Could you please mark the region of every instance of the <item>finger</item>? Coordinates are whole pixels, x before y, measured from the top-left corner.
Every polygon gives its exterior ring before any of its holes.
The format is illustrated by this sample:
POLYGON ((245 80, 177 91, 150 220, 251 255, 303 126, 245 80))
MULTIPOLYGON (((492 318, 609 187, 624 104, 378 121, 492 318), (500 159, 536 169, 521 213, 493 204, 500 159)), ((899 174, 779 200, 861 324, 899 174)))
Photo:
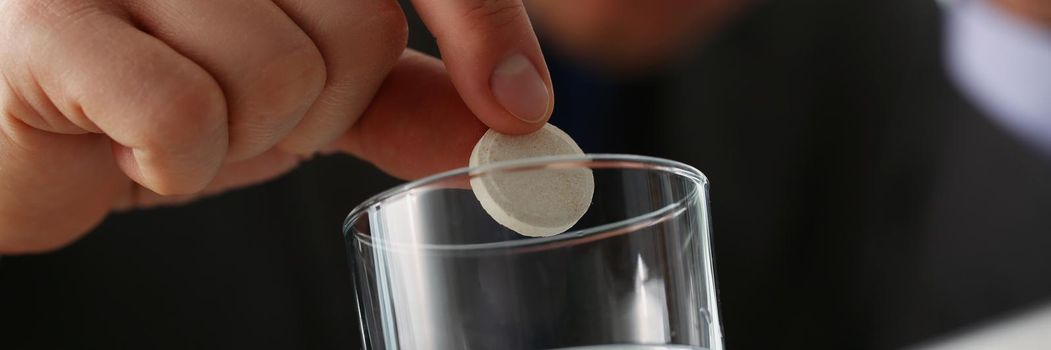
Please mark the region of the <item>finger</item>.
MULTIPOLYGON (((44 252, 66 245, 87 232, 101 220, 109 210, 111 201, 129 188, 131 181, 121 174, 110 153, 110 140, 103 136, 94 134, 64 135, 42 131, 20 121, 26 114, 8 110, 0 121, 0 209, 0 254, 15 254, 44 252)), ((0 106, 8 107, 15 104, 0 95, 0 106)))
POLYGON ((45 94, 71 123, 87 131, 104 133, 113 140, 118 166, 133 180, 160 193, 181 193, 197 191, 209 182, 219 167, 226 151, 225 103, 219 86, 204 70, 160 41, 134 28, 124 19, 102 9, 49 8, 47 12, 31 6, 25 9, 24 42, 34 43, 14 57, 24 60, 32 74, 20 83, 24 94, 45 94))
POLYGON ((466 166, 473 146, 487 129, 464 104, 450 82, 441 62, 436 59, 408 49, 386 79, 369 108, 352 129, 334 144, 333 148, 354 154, 372 163, 385 172, 401 178, 412 179, 459 167, 466 166))
POLYGON ((385 77, 405 47, 407 29, 403 13, 395 0, 278 0, 277 4, 308 34, 320 51, 325 62, 327 74, 324 89, 295 130, 280 143, 282 149, 299 154, 310 154, 342 135, 366 108, 385 77))
MULTIPOLYGON (((371 162, 389 174, 402 178, 412 179, 467 165, 472 148, 488 127, 476 118, 466 106, 451 83, 441 61, 407 49, 387 76, 372 102, 359 121, 322 150, 327 153, 346 152, 371 162)), ((190 196, 160 196, 144 190, 135 196, 134 206, 144 206, 178 204, 208 195, 269 180, 290 170, 302 160, 283 152, 271 151, 253 159, 225 164, 213 183, 200 193, 190 196)))
MULTIPOLYGON (((357 123, 324 149, 326 153, 347 152, 371 162, 388 173, 401 178, 412 179, 467 165, 470 153, 474 145, 488 128, 467 108, 451 83, 442 63, 437 59, 407 49, 378 90, 373 101, 357 123)), ((271 151, 250 160, 225 164, 213 183, 200 193, 192 196, 160 196, 144 190, 135 196, 134 206, 178 204, 208 195, 269 180, 290 170, 302 160, 286 153, 271 151)))
POLYGON ((190 202, 205 197, 261 183, 278 177, 292 170, 303 160, 298 157, 275 149, 247 160, 225 163, 215 178, 206 188, 199 192, 191 195, 169 196, 160 195, 145 188, 136 188, 129 192, 128 197, 116 209, 145 208, 163 205, 176 205, 190 202))
POLYGON ((486 124, 501 132, 518 134, 533 131, 541 127, 551 115, 554 98, 549 72, 521 0, 413 0, 414 5, 430 30, 437 38, 441 53, 456 88, 472 111, 486 124))
POLYGON ((208 70, 220 84, 226 96, 229 112, 229 160, 243 160, 267 151, 292 131, 317 97, 325 83, 325 67, 321 54, 310 39, 283 11, 270 1, 157 0, 140 2, 135 12, 141 26, 208 70))

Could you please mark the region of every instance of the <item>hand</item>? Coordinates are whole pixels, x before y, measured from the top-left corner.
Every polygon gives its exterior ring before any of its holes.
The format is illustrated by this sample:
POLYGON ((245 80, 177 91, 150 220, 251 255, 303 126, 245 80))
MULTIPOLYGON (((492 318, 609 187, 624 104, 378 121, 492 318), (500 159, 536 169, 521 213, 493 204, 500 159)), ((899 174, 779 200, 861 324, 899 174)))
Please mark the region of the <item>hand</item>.
POLYGON ((560 50, 594 67, 599 67, 609 73, 624 75, 644 74, 665 65, 661 64, 680 55, 700 38, 722 28, 724 23, 756 1, 743 0, 530 0, 528 5, 532 19, 541 26, 548 42, 557 45, 560 50))
POLYGON ((0 253, 40 252, 64 246, 91 229, 113 209, 180 201, 270 179, 295 167, 302 157, 319 152, 349 151, 396 176, 410 178, 466 164, 471 147, 488 126, 506 133, 525 133, 539 128, 550 115, 552 96, 547 69, 520 0, 416 0, 414 5, 437 38, 446 63, 404 49, 406 34, 405 18, 395 0, 165 0, 134 2, 114 0, 0 0, 0 184, 0 253))
POLYGON ((995 3, 1011 13, 1022 18, 1043 26, 1046 28, 1051 28, 1051 2, 1044 0, 996 0, 995 3))

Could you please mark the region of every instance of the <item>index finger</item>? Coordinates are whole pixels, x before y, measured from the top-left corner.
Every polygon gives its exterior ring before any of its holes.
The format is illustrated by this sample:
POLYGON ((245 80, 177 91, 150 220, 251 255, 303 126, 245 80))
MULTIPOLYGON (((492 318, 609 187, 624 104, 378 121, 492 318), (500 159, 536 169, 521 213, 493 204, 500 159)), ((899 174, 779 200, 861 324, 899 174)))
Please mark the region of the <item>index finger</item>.
POLYGON ((411 50, 406 50, 402 57, 389 74, 366 111, 351 129, 329 147, 327 151, 348 152, 373 164, 388 174, 405 179, 413 179, 468 165, 468 159, 474 145, 487 130, 486 126, 476 118, 457 95, 441 62, 434 58, 411 50))
POLYGON ((414 5, 424 22, 437 39, 439 48, 455 88, 473 113, 488 126, 500 132, 518 134, 534 131, 542 126, 550 116, 554 102, 551 79, 536 37, 521 0, 412 0, 414 5))

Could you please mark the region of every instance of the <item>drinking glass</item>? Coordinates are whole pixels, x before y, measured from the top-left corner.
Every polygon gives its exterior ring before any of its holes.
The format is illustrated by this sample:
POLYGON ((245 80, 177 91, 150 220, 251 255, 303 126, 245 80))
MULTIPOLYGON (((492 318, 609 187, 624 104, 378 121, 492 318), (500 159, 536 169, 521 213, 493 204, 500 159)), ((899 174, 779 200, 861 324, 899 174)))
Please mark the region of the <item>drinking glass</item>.
POLYGON ((702 173, 688 165, 663 159, 628 155, 584 155, 531 158, 451 171, 400 186, 369 199, 350 213, 343 228, 354 283, 364 349, 723 349, 710 244, 708 182, 702 173), (482 207, 470 188, 472 178, 488 176, 545 176, 587 168, 594 175, 594 198, 586 214, 568 232, 548 237, 524 237, 498 224, 482 207))

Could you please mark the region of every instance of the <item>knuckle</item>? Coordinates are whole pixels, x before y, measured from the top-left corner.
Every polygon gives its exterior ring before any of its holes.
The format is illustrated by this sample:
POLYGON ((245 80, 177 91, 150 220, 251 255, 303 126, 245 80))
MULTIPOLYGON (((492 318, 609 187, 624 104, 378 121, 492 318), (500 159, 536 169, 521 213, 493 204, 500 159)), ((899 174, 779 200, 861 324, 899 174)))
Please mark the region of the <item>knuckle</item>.
POLYGON ((43 19, 51 16, 55 12, 52 10, 57 1, 51 0, 43 0, 39 1, 31 0, 11 0, 0 3, 4 13, 6 13, 18 20, 28 20, 43 19))
POLYGON ((101 11, 92 2, 78 1, 44 0, 9 0, 0 2, 0 13, 9 14, 15 23, 31 23, 52 26, 58 23, 71 22, 101 11))
POLYGON ((466 17, 473 26, 482 28, 473 28, 476 29, 496 28, 507 26, 519 21, 524 17, 526 13, 522 0, 483 0, 475 3, 468 7, 466 17))
POLYGON ((377 11, 377 19, 381 28, 384 39, 391 44, 390 49, 396 49, 398 55, 404 49, 407 44, 409 32, 408 24, 404 13, 396 3, 392 2, 383 2, 385 5, 377 11))
POLYGON ((231 137, 230 151, 232 159, 243 159, 260 154, 276 144, 293 130, 326 86, 328 72, 323 57, 317 47, 309 40, 305 38, 299 42, 293 42, 282 48, 272 50, 270 55, 264 59, 255 70, 259 77, 251 82, 252 86, 244 87, 247 94, 242 100, 234 99, 231 111, 230 131, 231 137))
MULTIPOLYGON (((372 72, 383 75, 393 66, 404 51, 407 45, 409 33, 408 25, 404 14, 396 3, 389 2, 393 5, 385 5, 375 10, 369 21, 358 24, 355 30, 370 33, 371 39, 358 44, 367 47, 366 51, 361 51, 359 58, 366 67, 370 67, 372 72)), ((358 81, 360 77, 345 77, 358 81)))
POLYGON ((283 112, 278 114, 284 114, 304 103, 304 99, 317 94, 324 85, 327 73, 324 60, 319 50, 308 40, 304 40, 284 50, 279 50, 265 60, 264 64, 260 67, 258 85, 250 88, 261 95, 260 100, 264 103, 270 104, 272 108, 283 112))
POLYGON ((358 21, 344 21, 346 27, 340 29, 344 32, 358 34, 354 36, 365 39, 354 43, 348 42, 341 44, 349 56, 354 58, 369 67, 388 67, 392 65, 406 48, 408 42, 409 30, 407 21, 404 13, 396 2, 388 1, 383 1, 366 10, 367 16, 358 21))
POLYGON ((156 90, 147 113, 154 116, 152 122, 144 124, 152 129, 142 132, 140 141, 144 148, 168 150, 175 149, 185 149, 186 143, 193 142, 225 125, 226 104, 223 94, 217 84, 207 74, 188 72, 188 73, 171 75, 168 81, 151 84, 156 90))
POLYGON ((327 74, 326 66, 323 55, 310 39, 305 39, 288 55, 288 63, 286 67, 290 72, 290 80, 302 80, 305 87, 304 92, 308 95, 315 95, 324 85, 327 74))
MULTIPOLYGON (((168 95, 161 98, 169 101, 168 106, 164 108, 172 116, 166 119, 175 122, 187 121, 196 125, 217 123, 225 113, 225 102, 220 89, 211 81, 205 77, 191 77, 177 85, 181 88, 169 90, 168 95)), ((162 129, 169 129, 162 124, 162 129)))
POLYGON ((334 33, 342 33, 332 37, 347 37, 358 38, 358 40, 331 40, 331 50, 325 53, 336 61, 331 63, 336 67, 350 67, 347 63, 352 62, 357 69, 342 69, 335 72, 337 79, 348 78, 345 74, 359 72, 364 69, 375 71, 385 71, 384 67, 391 67, 407 46, 409 31, 408 23, 405 15, 398 3, 394 1, 369 1, 368 7, 362 8, 355 4, 347 3, 343 12, 344 16, 337 16, 326 22, 332 24, 327 29, 334 33))

